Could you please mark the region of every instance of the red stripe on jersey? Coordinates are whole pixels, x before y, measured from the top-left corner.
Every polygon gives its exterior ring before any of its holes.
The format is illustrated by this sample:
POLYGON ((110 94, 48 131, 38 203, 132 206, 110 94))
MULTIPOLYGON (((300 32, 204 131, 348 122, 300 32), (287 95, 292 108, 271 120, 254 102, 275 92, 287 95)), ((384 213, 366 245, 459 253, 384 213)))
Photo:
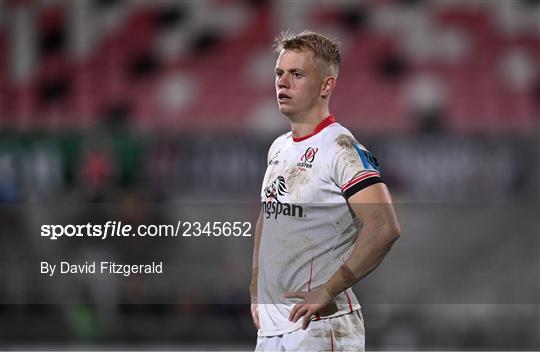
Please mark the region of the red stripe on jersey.
POLYGON ((311 261, 310 268, 310 272, 308 284, 308 291, 311 291, 311 285, 310 287, 312 279, 313 267, 314 256, 313 254, 311 261))
POLYGON ((320 122, 312 133, 302 137, 296 137, 298 138, 293 137, 293 141, 296 142, 300 142, 305 140, 315 135, 321 131, 326 127, 337 121, 333 115, 329 115, 329 116, 320 122))
POLYGON ((376 177, 380 176, 378 172, 370 171, 366 171, 368 172, 364 172, 359 176, 353 179, 345 184, 341 187, 341 190, 344 191, 351 187, 355 184, 361 181, 371 177, 376 177))
POLYGON ((352 303, 349 296, 347 292, 347 290, 344 291, 344 292, 347 298, 349 306, 350 312, 351 314, 353 310, 352 306, 352 303))
POLYGON ((330 333, 330 351, 332 351, 333 353, 334 349, 333 334, 331 330, 330 333))

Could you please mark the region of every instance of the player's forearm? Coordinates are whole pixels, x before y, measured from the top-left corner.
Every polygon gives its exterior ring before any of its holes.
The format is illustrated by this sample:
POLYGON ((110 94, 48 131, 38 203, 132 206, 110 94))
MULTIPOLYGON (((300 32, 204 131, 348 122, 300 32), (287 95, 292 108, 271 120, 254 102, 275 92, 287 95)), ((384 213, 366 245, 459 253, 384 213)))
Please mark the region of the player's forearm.
POLYGON ((389 221, 385 221, 384 226, 370 225, 365 225, 359 233, 353 251, 349 257, 345 262, 331 277, 323 286, 327 293, 333 298, 365 277, 375 269, 382 261, 391 248, 393 243, 398 239, 400 230, 397 225, 389 221))
POLYGON ((256 275, 257 269, 253 269, 253 273, 252 278, 250 285, 250 295, 251 303, 253 304, 257 303, 257 273, 256 275))
POLYGON ((250 293, 251 303, 257 303, 257 291, 258 269, 258 257, 261 235, 262 237, 262 211, 259 215, 255 229, 255 238, 253 255, 252 270, 252 277, 250 287, 250 293))

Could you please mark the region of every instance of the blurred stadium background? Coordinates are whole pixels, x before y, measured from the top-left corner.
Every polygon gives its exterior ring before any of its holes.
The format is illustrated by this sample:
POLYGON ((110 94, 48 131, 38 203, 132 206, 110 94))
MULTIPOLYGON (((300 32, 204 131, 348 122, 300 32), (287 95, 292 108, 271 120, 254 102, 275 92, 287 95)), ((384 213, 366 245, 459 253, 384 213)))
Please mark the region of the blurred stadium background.
MULTIPOLYGON (((320 31, 342 42, 342 68, 330 110, 381 160, 384 177, 397 203, 404 234, 387 260, 358 290, 366 318, 368 350, 477 349, 540 350, 539 248, 540 8, 539 0, 491 1, 142 1, 113 0, 47 1, 0 0, 0 219, 2 242, 0 248, 0 349, 191 349, 252 350, 256 339, 247 304, 252 240, 238 243, 212 255, 213 266, 222 267, 225 291, 211 293, 212 298, 185 299, 206 275, 203 267, 193 269, 200 272, 177 283, 186 289, 176 302, 160 299, 160 290, 137 278, 104 298, 97 283, 76 282, 70 290, 83 293, 83 299, 66 302, 50 297, 49 288, 26 271, 7 271, 17 261, 38 261, 45 251, 30 228, 51 219, 68 223, 85 223, 89 205, 117 204, 121 210, 102 215, 106 219, 125 218, 141 222, 175 222, 187 202, 256 204, 271 140, 289 127, 276 108, 273 83, 273 37, 284 29, 320 31), (500 286, 469 283, 459 275, 472 271, 481 276, 502 277, 500 286), (137 301, 141 292, 156 291, 153 299, 137 301), (423 289, 440 294, 417 293, 423 289)), ((188 252, 183 241, 155 243, 148 250, 158 254, 168 252, 178 269, 205 259, 188 252)))

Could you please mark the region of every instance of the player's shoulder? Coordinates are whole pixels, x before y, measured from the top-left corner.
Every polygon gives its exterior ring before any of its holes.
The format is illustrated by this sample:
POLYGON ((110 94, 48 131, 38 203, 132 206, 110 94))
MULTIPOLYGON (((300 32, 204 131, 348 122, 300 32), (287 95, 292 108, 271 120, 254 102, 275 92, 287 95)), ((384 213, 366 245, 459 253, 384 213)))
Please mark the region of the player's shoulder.
POLYGON ((334 122, 325 129, 323 130, 325 134, 326 137, 336 137, 340 135, 345 134, 351 136, 352 136, 352 134, 346 127, 342 125, 338 122, 334 122))
POLYGON ((354 146, 358 146, 363 149, 367 149, 363 145, 358 142, 352 132, 341 124, 336 122, 332 124, 327 128, 323 137, 323 143, 324 145, 340 149, 345 148, 353 148, 354 146))
POLYGON ((338 161, 346 161, 346 165, 350 165, 352 161, 356 161, 363 170, 371 170, 380 172, 380 167, 377 159, 364 145, 360 144, 352 133, 346 128, 338 123, 330 125, 326 134, 324 144, 329 147, 324 149, 328 151, 326 155, 328 159, 337 163, 341 163, 338 161))

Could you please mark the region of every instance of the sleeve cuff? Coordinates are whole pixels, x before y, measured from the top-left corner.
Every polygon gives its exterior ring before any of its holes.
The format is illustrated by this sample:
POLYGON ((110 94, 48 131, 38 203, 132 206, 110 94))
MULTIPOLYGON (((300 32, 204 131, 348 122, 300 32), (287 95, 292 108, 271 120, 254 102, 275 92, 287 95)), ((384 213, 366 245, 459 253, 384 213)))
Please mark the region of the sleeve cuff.
POLYGON ((354 194, 367 187, 375 184, 383 182, 378 172, 370 171, 371 172, 364 173, 348 182, 341 187, 341 189, 346 199, 350 198, 354 194))

